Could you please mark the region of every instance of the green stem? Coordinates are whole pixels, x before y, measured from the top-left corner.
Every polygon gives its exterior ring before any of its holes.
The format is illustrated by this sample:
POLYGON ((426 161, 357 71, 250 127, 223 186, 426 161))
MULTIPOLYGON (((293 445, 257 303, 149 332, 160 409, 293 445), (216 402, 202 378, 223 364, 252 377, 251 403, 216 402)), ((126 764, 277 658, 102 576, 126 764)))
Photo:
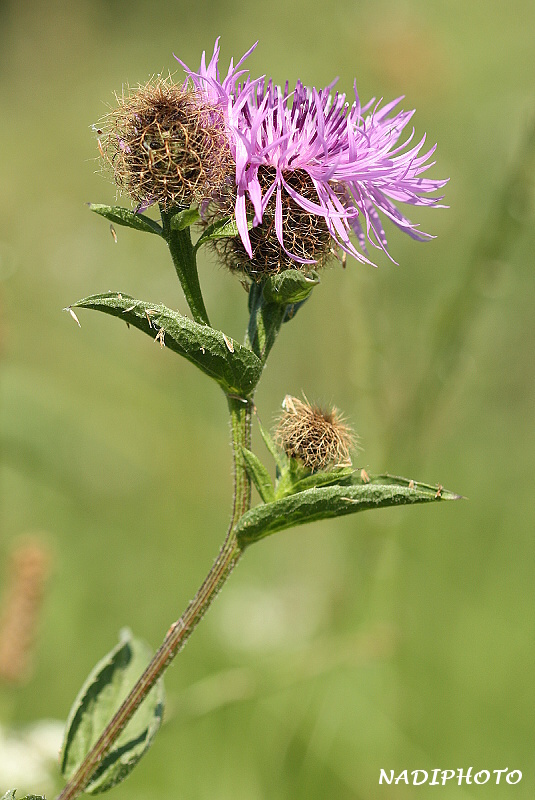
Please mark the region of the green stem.
POLYGON ((249 295, 249 304, 250 318, 245 340, 245 344, 265 363, 282 325, 285 311, 285 306, 266 301, 263 294, 265 281, 251 284, 249 295))
POLYGON ((161 215, 163 227, 163 236, 167 243, 176 271, 194 320, 201 324, 210 325, 208 315, 205 307, 199 280, 195 253, 191 238, 191 231, 189 225, 180 230, 172 227, 172 219, 180 209, 167 210, 161 208, 161 215))
POLYGON ((191 634, 204 615, 235 566, 243 552, 236 539, 233 528, 241 516, 249 509, 251 500, 251 486, 242 460, 241 446, 250 447, 252 402, 245 402, 233 397, 228 397, 231 422, 234 463, 234 499, 232 516, 226 538, 210 571, 195 596, 179 620, 172 624, 162 644, 137 682, 82 763, 75 774, 60 793, 57 800, 71 800, 83 792, 94 772, 150 690, 185 644, 191 634))
POLYGON ((228 396, 228 403, 231 419, 232 443, 234 462, 234 499, 231 529, 241 517, 251 507, 251 482, 245 467, 242 454, 242 446, 250 450, 251 444, 251 422, 254 405, 252 398, 246 401, 244 399, 228 396))

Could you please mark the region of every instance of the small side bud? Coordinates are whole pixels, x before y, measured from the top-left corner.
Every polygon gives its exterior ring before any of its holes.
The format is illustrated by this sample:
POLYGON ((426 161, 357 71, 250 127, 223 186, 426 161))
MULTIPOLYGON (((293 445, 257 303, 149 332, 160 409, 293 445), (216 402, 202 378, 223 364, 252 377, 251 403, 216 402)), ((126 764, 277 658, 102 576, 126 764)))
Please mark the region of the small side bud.
POLYGON ((106 166, 111 166, 116 185, 142 207, 158 202, 166 209, 177 207, 188 207, 193 203, 199 203, 221 190, 233 173, 233 164, 221 111, 211 105, 193 89, 174 84, 170 77, 164 79, 159 77, 117 98, 117 106, 100 123, 99 149, 106 166))
POLYGON ((304 401, 287 394, 284 399, 275 434, 275 441, 290 458, 299 459, 305 467, 313 472, 333 467, 351 466, 350 449, 356 445, 357 438, 351 427, 346 424, 338 409, 334 407, 326 409, 310 404, 305 397, 304 401))

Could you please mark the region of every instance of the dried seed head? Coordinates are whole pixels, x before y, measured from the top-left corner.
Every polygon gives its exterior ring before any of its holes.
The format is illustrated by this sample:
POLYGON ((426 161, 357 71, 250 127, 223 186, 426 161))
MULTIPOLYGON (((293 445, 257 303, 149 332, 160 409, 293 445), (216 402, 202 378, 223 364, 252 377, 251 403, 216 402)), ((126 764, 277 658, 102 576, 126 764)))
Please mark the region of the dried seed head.
POLYGON ((118 105, 100 123, 102 136, 99 140, 99 148, 105 163, 111 166, 115 181, 120 190, 127 192, 135 202, 142 204, 160 203, 164 208, 189 206, 219 192, 233 174, 234 168, 221 111, 212 106, 195 91, 174 84, 170 77, 164 79, 160 77, 117 98, 118 105))
POLYGON ((299 459, 305 467, 313 471, 323 470, 330 466, 351 466, 350 450, 356 443, 356 437, 353 431, 344 421, 336 407, 326 410, 310 404, 305 397, 303 401, 287 394, 284 399, 275 434, 276 442, 289 457, 299 459))
MULTIPOLYGON (((263 215, 262 223, 249 231, 253 255, 251 260, 239 237, 215 239, 214 248, 218 256, 230 270, 244 273, 257 282, 264 276, 278 273, 287 269, 299 269, 308 270, 311 266, 302 264, 291 258, 281 245, 277 236, 275 225, 276 197, 274 192, 263 215)), ((314 269, 325 265, 331 253, 332 241, 330 233, 323 218, 309 213, 286 193, 281 196, 282 208, 283 239, 286 250, 303 259, 315 261, 314 269)), ((296 170, 285 175, 286 182, 302 196, 317 203, 316 192, 311 179, 304 170, 296 170)), ((276 171, 269 167, 260 167, 258 175, 263 191, 272 184, 276 171)), ((227 212, 232 213, 234 203, 224 209, 225 198, 217 204, 217 215, 227 212)), ((214 218, 209 211, 206 222, 213 222, 214 218)), ((251 204, 249 210, 253 215, 253 209, 251 204)))

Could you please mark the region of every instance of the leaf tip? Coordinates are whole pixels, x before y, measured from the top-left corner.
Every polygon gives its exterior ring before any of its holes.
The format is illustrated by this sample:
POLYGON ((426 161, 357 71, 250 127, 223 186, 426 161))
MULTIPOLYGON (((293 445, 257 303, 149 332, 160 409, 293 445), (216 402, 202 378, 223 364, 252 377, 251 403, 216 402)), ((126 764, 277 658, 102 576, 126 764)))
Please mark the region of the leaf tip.
POLYGON ((70 305, 62 310, 68 312, 74 320, 81 329, 81 325, 77 316, 70 305))
POLYGON ((131 629, 127 625, 119 630, 118 638, 120 643, 123 644, 129 642, 133 640, 133 634, 131 629))
MULTIPOLYGON (((457 493, 452 492, 444 489, 444 488, 441 484, 437 484, 436 490, 434 499, 439 500, 453 500, 468 499, 463 496, 457 493)), ((409 487, 410 489, 410 482, 409 487)))

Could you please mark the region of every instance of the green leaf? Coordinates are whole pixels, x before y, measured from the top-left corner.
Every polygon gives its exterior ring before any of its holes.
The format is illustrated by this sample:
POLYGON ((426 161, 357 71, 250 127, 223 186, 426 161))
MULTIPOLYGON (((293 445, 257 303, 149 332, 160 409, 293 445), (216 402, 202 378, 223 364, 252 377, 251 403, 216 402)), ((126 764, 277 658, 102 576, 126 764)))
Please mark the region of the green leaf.
MULTIPOLYGON (((224 238, 232 238, 240 236, 234 215, 215 222, 207 227, 197 241, 194 247, 195 252, 208 241, 224 238)), ((248 221, 248 230, 251 230, 253 226, 252 217, 248 221)))
POLYGON ((73 307, 94 309, 118 317, 149 335, 170 349, 186 358, 219 383, 226 392, 246 398, 254 391, 262 371, 262 364, 255 354, 219 331, 198 323, 162 305, 140 301, 121 293, 104 293, 88 297, 75 303, 73 307))
POLYGON ((359 477, 354 480, 353 485, 312 488, 254 508, 244 514, 234 528, 240 546, 244 547, 277 531, 314 521, 352 514, 366 509, 446 500, 461 499, 458 495, 440 488, 388 475, 373 476, 365 483, 359 477))
POLYGON ((121 207, 113 207, 105 205, 88 203, 90 210, 102 216, 119 225, 126 226, 141 231, 156 234, 161 236, 163 232, 162 227, 156 222, 140 213, 136 213, 128 209, 121 207))
POLYGON ((26 795, 22 798, 19 800, 45 800, 47 799, 43 796, 39 795, 39 796, 31 794, 32 795, 26 795))
POLYGON ((195 207, 189 207, 178 212, 171 217, 170 224, 171 229, 176 230, 183 230, 196 222, 200 217, 198 209, 195 207))
MULTIPOLYGON (((73 776, 149 662, 152 654, 148 645, 132 637, 130 631, 122 631, 119 644, 98 663, 87 678, 74 703, 68 716, 65 736, 60 757, 60 767, 63 775, 67 781, 73 776)), ((95 794, 105 791, 125 779, 150 746, 160 726, 163 713, 164 695, 163 680, 160 679, 151 690, 110 750, 104 757, 90 779, 85 791, 95 794)))
POLYGON ((273 457, 280 472, 282 472, 288 468, 289 464, 289 459, 276 445, 273 439, 266 428, 261 423, 257 415, 258 427, 266 447, 273 457))
POLYGON ((289 269, 268 278, 264 286, 263 291, 264 298, 268 301, 282 306, 301 302, 308 298, 313 289, 320 281, 318 274, 313 271, 306 273, 299 270, 289 269))
POLYGON ((347 483, 354 473, 353 467, 340 467, 329 471, 321 471, 311 474, 294 482, 292 489, 292 493, 303 491, 313 488, 337 484, 347 483))
MULTIPOLYGON (((15 800, 16 789, 11 789, 4 794, 0 800, 15 800)), ((31 795, 27 795, 19 800, 46 800, 44 796, 38 796, 33 794, 31 795)))
POLYGON ((246 470, 264 503, 270 503, 275 499, 275 495, 272 480, 266 468, 253 452, 244 447, 241 448, 246 470))

